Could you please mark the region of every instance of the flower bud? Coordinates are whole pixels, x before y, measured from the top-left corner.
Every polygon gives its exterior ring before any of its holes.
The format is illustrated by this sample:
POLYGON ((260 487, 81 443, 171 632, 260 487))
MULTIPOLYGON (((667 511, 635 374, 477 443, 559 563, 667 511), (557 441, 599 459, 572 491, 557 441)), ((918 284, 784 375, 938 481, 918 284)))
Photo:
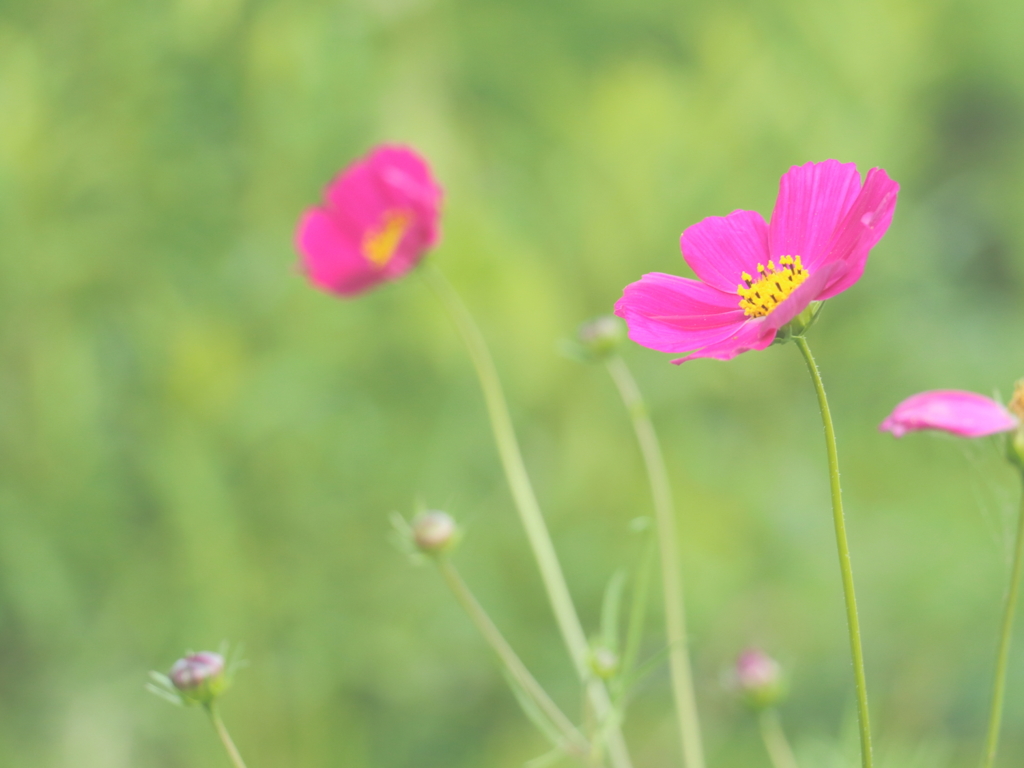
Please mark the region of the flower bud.
POLYGON ((626 337, 624 321, 611 314, 594 318, 582 324, 578 331, 578 340, 588 353, 596 360, 602 359, 613 353, 626 337))
POLYGON ((440 554, 449 550, 457 543, 459 536, 459 530, 453 518, 443 511, 432 510, 421 513, 414 518, 411 524, 413 542, 420 551, 426 554, 440 554))
POLYGON ((619 671, 620 660, 619 656, 615 651, 603 644, 596 644, 591 646, 589 657, 589 662, 591 669, 596 676, 605 680, 612 678, 619 671))
POLYGON ((225 674, 225 664, 223 656, 215 652, 203 651, 180 659, 173 664, 167 676, 186 703, 208 704, 227 688, 228 680, 225 674))
POLYGON ((736 685, 748 705, 757 710, 769 708, 781 701, 785 694, 785 683, 780 665, 772 658, 758 649, 750 648, 741 653, 736 662, 734 673, 736 685))

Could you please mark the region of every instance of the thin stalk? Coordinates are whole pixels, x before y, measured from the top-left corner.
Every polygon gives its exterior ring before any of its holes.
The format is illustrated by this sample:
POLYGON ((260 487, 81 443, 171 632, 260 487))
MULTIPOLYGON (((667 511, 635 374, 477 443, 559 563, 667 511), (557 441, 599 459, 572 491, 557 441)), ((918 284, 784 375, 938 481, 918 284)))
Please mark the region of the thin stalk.
POLYGON ((212 701, 206 708, 216 731, 235 768, 246 768, 245 764, 240 754, 221 719, 219 712, 215 705, 212 701))
POLYGON ((646 406, 633 376, 621 356, 611 356, 605 363, 630 415, 647 470, 653 498, 658 534, 671 681, 676 708, 685 768, 703 768, 705 764, 686 630, 683 591, 679 562, 675 512, 666 468, 660 445, 646 406))
POLYGON ((782 727, 778 710, 774 708, 763 709, 759 714, 759 725, 762 738, 773 768, 799 768, 792 749, 782 727))
POLYGON ((816 391, 824 429, 829 470, 833 516, 846 610, 852 661, 855 679, 862 762, 863 768, 871 768, 873 761, 867 689, 863 652, 849 548, 843 511, 837 451, 834 428, 821 376, 805 338, 801 336, 794 336, 795 340, 805 360, 816 391))
POLYGON ((1006 596, 993 685, 993 690, 985 751, 982 764, 986 768, 992 768, 996 755, 999 741, 1006 684, 1006 679, 1013 624, 1024 560, 1024 497, 1022 497, 1021 508, 1018 514, 1018 523, 1015 547, 1009 587, 1006 596))
MULTIPOLYGON (((462 337, 479 379, 499 454, 518 512, 532 549, 559 628, 592 708, 599 721, 608 722, 614 717, 612 704, 605 685, 591 674, 588 665, 589 646, 524 464, 497 371, 485 341, 472 317, 451 285, 433 265, 425 264, 419 270, 427 284, 441 302, 462 337)), ((619 725, 615 724, 609 730, 607 738, 608 753, 614 768, 633 768, 619 725)))
POLYGON ((512 677, 563 736, 567 750, 576 755, 588 755, 590 746, 571 721, 561 710, 531 674, 471 592, 450 560, 441 556, 436 562, 444 579, 456 598, 512 677))
MULTIPOLYGON (((640 562, 637 568, 631 595, 630 612, 622 657, 622 664, 618 679, 623 682, 628 681, 636 665, 646 617, 649 588, 656 549, 656 542, 649 532, 645 532, 643 547, 640 562)), ((623 685, 614 691, 616 698, 620 698, 625 693, 623 685)))

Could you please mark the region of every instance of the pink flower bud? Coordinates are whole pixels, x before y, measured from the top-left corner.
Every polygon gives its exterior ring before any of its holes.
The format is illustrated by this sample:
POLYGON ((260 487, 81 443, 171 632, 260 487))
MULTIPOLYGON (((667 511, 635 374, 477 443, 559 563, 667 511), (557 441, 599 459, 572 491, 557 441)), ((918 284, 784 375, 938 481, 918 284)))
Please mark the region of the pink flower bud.
POLYGON ((762 709, 773 706, 781 700, 785 693, 785 684, 780 665, 772 658, 757 648, 750 648, 741 653, 736 662, 734 671, 736 684, 748 705, 756 709, 762 709))
POLYGON ((177 660, 172 666, 167 676, 185 700, 191 703, 207 704, 219 695, 227 686, 224 658, 216 652, 203 651, 177 660))

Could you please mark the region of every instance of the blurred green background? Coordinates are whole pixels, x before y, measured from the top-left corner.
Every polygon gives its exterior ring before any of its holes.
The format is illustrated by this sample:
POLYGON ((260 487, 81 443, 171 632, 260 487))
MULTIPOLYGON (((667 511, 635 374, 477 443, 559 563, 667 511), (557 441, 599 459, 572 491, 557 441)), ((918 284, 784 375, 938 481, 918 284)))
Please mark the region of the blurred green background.
MULTIPOLYGON (((631 427, 604 372, 560 357, 556 344, 588 316, 609 311, 624 285, 650 270, 689 274, 678 253, 678 233, 700 218, 746 207, 770 213, 779 177, 790 165, 832 157, 887 169, 903 186, 894 222, 857 287, 830 302, 811 336, 835 410, 881 767, 974 766, 980 748, 1018 488, 993 444, 915 435, 898 442, 875 427, 899 399, 924 388, 957 387, 1005 397, 1022 374, 1024 256, 1024 5, 1006 0, 695 1, 309 0, 0 0, 0 763, 11 766, 210 767, 227 763, 200 711, 178 711, 143 691, 147 669, 165 669, 184 651, 243 641, 250 664, 224 702, 224 715, 251 766, 514 767, 546 750, 508 693, 489 653, 431 568, 414 567, 388 543, 388 514, 425 504, 450 510, 469 526, 457 563, 526 661, 568 711, 578 712, 578 694, 497 461, 476 381, 451 326, 417 275, 347 303, 313 291, 295 270, 293 224, 338 169, 380 140, 410 142, 430 158, 447 192, 443 242, 432 258, 463 294, 493 346, 533 476, 585 624, 595 630, 602 589, 615 569, 635 563, 639 545, 626 524, 651 506, 631 427)), ((697 678, 711 766, 767 766, 752 719, 720 684, 740 649, 756 642, 788 665, 793 689, 782 713, 805 768, 849 766, 856 756, 853 696, 818 413, 803 364, 794 346, 674 368, 666 356, 632 346, 625 352, 651 402, 677 493, 697 678)), ((679 765, 664 669, 644 683, 625 727, 638 768, 679 765)), ((1002 766, 1024 761, 1024 631, 1012 658, 1002 766)), ((660 610, 653 608, 646 653, 660 648, 660 610)))

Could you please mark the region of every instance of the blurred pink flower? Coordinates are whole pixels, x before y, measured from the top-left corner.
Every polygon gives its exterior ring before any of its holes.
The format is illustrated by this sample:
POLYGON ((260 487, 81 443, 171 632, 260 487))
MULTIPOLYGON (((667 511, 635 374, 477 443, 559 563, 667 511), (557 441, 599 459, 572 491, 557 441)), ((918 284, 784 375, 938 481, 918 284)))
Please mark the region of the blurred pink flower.
POLYGON ((880 425, 880 431, 888 431, 898 438, 909 432, 927 429, 941 430, 963 437, 978 437, 1015 430, 1018 426, 1018 421, 1002 404, 976 393, 956 390, 937 390, 923 392, 912 396, 899 403, 893 411, 880 425))
POLYGON ((757 648, 749 648, 739 655, 734 668, 735 684, 747 703, 756 709, 762 709, 776 705, 786 694, 786 684, 781 667, 778 662, 757 648))
POLYGON ((439 239, 439 212, 443 191, 434 179, 427 162, 409 147, 382 145, 349 166, 327 186, 324 205, 306 210, 299 223, 295 237, 296 247, 302 255, 304 271, 314 285, 322 290, 346 297, 355 296, 384 281, 397 279, 410 270, 439 239))
POLYGON ((781 676, 781 668, 775 660, 757 648, 749 648, 741 653, 736 662, 735 670, 737 682, 742 689, 749 690, 771 685, 775 685, 781 676))
POLYGON ((664 353, 690 353, 675 363, 703 356, 727 361, 741 352, 768 347, 778 331, 814 302, 829 299, 853 285, 862 274, 870 250, 885 233, 891 221, 899 187, 881 168, 870 169, 862 186, 856 166, 831 160, 792 167, 783 177, 769 225, 758 212, 738 210, 724 217, 709 217, 685 230, 681 238, 682 255, 700 280, 653 272, 627 287, 614 312, 626 320, 631 340, 664 353))

